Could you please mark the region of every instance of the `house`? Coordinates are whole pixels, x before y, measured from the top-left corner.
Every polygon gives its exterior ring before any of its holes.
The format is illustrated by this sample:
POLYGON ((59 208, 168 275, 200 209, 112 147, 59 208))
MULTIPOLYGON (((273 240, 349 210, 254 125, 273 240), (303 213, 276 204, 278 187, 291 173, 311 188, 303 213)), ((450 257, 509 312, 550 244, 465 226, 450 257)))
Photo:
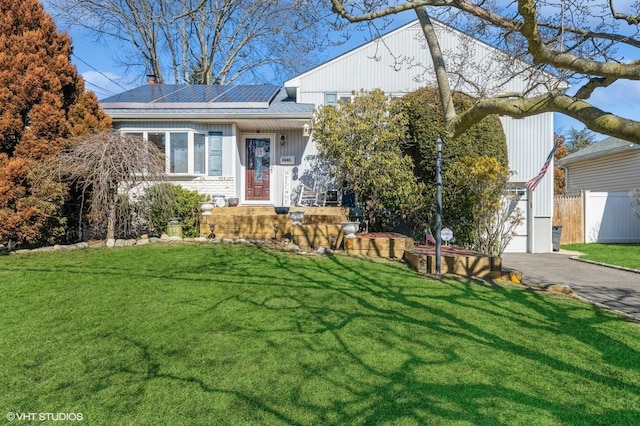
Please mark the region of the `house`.
POLYGON ((640 145, 612 137, 609 137, 558 160, 557 165, 565 170, 566 197, 557 197, 558 209, 555 219, 558 225, 568 226, 571 231, 572 242, 627 243, 640 243, 640 220, 634 212, 629 196, 631 189, 640 188, 640 145), (563 208, 561 202, 570 207, 572 203, 578 204, 572 209, 563 208))
MULTIPOLYGON (((250 86, 183 86, 150 84, 101 100, 101 106, 112 117, 114 126, 124 132, 137 134, 157 144, 166 153, 167 171, 172 181, 193 190, 239 198, 241 205, 295 205, 304 186, 314 188, 326 172, 317 161, 317 151, 309 128, 315 106, 351 99, 353 91, 380 89, 392 96, 401 96, 433 81, 433 73, 429 72, 430 59, 419 24, 415 21, 307 71, 285 82, 283 88, 270 85, 250 86)), ((521 252, 550 252, 553 209, 553 175, 547 174, 534 192, 525 189, 525 183, 538 173, 553 145, 553 115, 549 113, 523 119, 501 118, 506 133, 510 168, 516 172, 511 182, 513 191, 526 218, 507 250, 521 252)), ((444 52, 462 51, 486 73, 475 77, 483 83, 500 81, 500 89, 510 92, 522 90, 530 81, 523 72, 505 77, 504 64, 495 60, 503 53, 488 45, 441 23, 435 22, 444 52)), ((459 88, 464 89, 468 78, 459 80, 459 88)))
POLYGON ((567 195, 576 195, 585 190, 600 192, 627 192, 640 186, 640 145, 612 137, 592 144, 557 161, 557 166, 565 169, 565 190, 567 195))
POLYGON ((272 85, 218 86, 196 85, 167 85, 149 84, 106 98, 99 103, 112 118, 115 128, 127 133, 138 135, 156 144, 166 156, 166 169, 170 181, 188 189, 211 195, 216 194, 239 198, 241 204, 289 205, 293 169, 301 154, 301 149, 309 142, 309 137, 303 135, 303 130, 308 128, 315 105, 299 103, 289 98, 283 88, 272 85))

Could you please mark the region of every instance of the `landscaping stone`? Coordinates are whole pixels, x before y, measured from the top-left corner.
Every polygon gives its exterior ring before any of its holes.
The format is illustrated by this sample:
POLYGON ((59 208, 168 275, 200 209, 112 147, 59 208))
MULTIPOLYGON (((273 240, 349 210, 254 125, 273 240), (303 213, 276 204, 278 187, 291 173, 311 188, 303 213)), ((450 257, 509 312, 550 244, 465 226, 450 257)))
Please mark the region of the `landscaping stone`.
POLYGON ((206 242, 208 241, 206 237, 197 237, 193 239, 195 242, 206 242))
POLYGON ((545 290, 551 292, 559 293, 572 296, 577 296, 577 294, 570 286, 562 284, 553 284, 546 287, 545 290))
POLYGON ((115 246, 116 242, 116 240, 112 238, 111 238, 106 241, 106 247, 108 247, 110 248, 115 246))
POLYGON ((76 245, 62 245, 58 248, 61 250, 66 251, 70 251, 79 249, 80 248, 76 245))
POLYGON ((147 238, 141 238, 143 239, 139 239, 136 243, 136 245, 146 245, 150 243, 150 240, 147 238))
POLYGON ((51 246, 45 246, 47 247, 42 247, 31 250, 33 252, 41 252, 52 251, 53 249, 53 247, 51 246))
POLYGON ((286 246, 286 249, 295 252, 301 252, 301 248, 297 245, 293 243, 291 243, 286 246))
POLYGON ((81 242, 74 244, 80 249, 84 249, 89 247, 89 244, 86 242, 81 242))
POLYGON ((163 233, 162 235, 161 233, 160 240, 167 241, 169 240, 169 235, 165 233, 163 233))

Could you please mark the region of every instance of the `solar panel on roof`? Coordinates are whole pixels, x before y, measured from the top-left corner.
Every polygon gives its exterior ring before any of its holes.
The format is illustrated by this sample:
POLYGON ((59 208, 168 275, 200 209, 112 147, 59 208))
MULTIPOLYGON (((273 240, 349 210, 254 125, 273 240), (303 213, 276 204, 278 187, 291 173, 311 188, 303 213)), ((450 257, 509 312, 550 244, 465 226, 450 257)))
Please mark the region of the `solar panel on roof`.
POLYGON ((155 105, 171 104, 175 107, 187 107, 191 104, 197 105, 210 104, 216 104, 216 107, 224 107, 224 104, 246 104, 269 103, 280 90, 279 86, 271 85, 241 85, 237 86, 213 85, 172 85, 157 84, 153 85, 145 85, 105 99, 100 103, 110 104, 115 103, 124 104, 128 103, 147 104, 151 103, 155 105))
POLYGON ((186 87, 179 85, 144 85, 102 100, 105 102, 130 102, 147 103, 163 97, 180 89, 186 87))
POLYGON ((279 87, 272 85, 246 85, 242 86, 235 86, 230 90, 226 92, 214 101, 218 103, 235 102, 269 102, 279 90, 279 87))
POLYGON ((210 102, 212 98, 216 97, 226 89, 222 86, 196 85, 187 85, 183 86, 178 86, 181 88, 152 101, 162 103, 203 103, 210 102))

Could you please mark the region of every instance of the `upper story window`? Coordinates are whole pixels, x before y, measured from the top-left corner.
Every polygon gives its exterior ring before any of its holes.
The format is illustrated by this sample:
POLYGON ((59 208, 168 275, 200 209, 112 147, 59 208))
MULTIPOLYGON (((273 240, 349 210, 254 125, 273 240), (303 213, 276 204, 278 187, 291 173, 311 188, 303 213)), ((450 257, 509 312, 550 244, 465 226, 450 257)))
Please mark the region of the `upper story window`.
POLYGON ((333 92, 334 93, 325 93, 324 96, 324 104, 327 105, 336 105, 337 103, 338 97, 337 93, 333 92))
POLYGON ((170 174, 190 174, 216 176, 222 176, 222 132, 209 132, 207 135, 191 131, 150 131, 146 132, 126 132, 130 134, 140 136, 155 144, 164 156, 166 163, 166 172, 170 174))

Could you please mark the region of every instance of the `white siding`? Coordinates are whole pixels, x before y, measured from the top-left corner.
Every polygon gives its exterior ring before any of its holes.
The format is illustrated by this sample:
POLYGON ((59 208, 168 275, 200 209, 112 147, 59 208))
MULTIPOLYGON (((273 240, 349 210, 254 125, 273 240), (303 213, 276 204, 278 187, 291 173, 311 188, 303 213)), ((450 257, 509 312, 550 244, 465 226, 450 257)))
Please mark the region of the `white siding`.
POLYGON ((594 192, 586 191, 584 197, 584 230, 585 242, 616 243, 635 243, 640 242, 640 219, 635 216, 631 205, 628 192, 594 192))
MULTIPOLYGON (((339 97, 363 90, 369 91, 378 88, 391 95, 401 96, 425 85, 435 83, 431 60, 420 25, 416 23, 404 27, 315 68, 285 83, 286 87, 297 87, 298 102, 324 104, 324 93, 335 92, 339 97)), ((436 22, 436 27, 449 72, 454 70, 457 63, 462 64, 467 77, 479 83, 487 92, 521 92, 531 80, 515 74, 522 70, 522 63, 515 61, 495 61, 504 54, 492 47, 436 22)), ((501 118, 507 139, 509 166, 517 174, 511 179, 521 187, 539 172, 553 146, 553 113, 548 113, 517 120, 507 117, 501 118)), ((551 218, 553 214, 553 167, 550 167, 545 177, 531 195, 529 215, 508 250, 546 252, 551 252, 551 218)), ((310 143, 308 155, 313 150, 310 143)), ((456 87, 468 92, 464 87, 456 87)))
MULTIPOLYGON (((510 179, 516 182, 525 182, 536 176, 541 169, 553 146, 553 113, 547 113, 521 119, 515 119, 508 117, 500 117, 507 137, 509 168, 517 173, 510 179)), ((553 165, 550 165, 545 176, 533 193, 534 217, 553 217, 553 165)))
MULTIPOLYGON (((430 55, 420 26, 416 23, 397 30, 317 67, 285 83, 289 87, 299 87, 298 102, 323 104, 325 92, 337 92, 339 96, 348 94, 353 91, 368 90, 379 88, 390 94, 401 94, 409 92, 426 85, 435 83, 430 55)), ((435 23, 442 50, 445 54, 448 68, 451 72, 458 67, 469 79, 490 92, 507 92, 522 91, 529 80, 513 74, 522 71, 519 61, 496 61, 497 57, 504 58, 504 54, 496 49, 439 23, 435 23), (464 62, 463 66, 455 65, 464 62)), ((471 92, 471 87, 459 86, 455 89, 471 92)), ((451 75, 452 85, 456 85, 455 76, 451 75)))
POLYGON ((602 191, 629 191, 634 188, 640 187, 640 151, 626 152, 605 156, 598 158, 586 159, 580 162, 571 163, 566 166, 567 170, 567 185, 566 190, 567 194, 578 194, 581 190, 602 191))

